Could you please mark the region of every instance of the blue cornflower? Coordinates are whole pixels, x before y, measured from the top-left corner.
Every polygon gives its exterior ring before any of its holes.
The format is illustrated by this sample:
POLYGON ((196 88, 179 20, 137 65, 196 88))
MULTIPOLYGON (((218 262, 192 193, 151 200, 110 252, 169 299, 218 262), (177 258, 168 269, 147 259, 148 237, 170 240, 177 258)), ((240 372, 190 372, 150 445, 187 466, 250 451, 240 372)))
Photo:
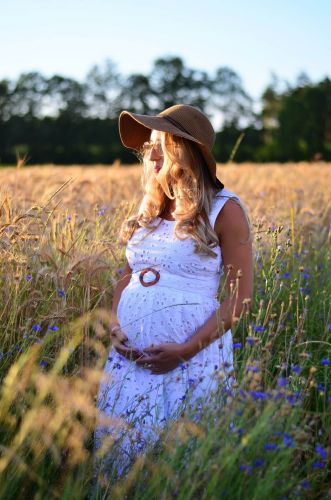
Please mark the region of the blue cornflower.
POLYGON ((318 384, 317 387, 318 390, 322 392, 326 391, 325 390, 325 385, 323 384, 318 384))
POLYGON ((300 374, 302 370, 302 368, 298 365, 291 365, 291 370, 295 373, 300 374))
POLYGON ((312 467, 316 469, 321 469, 325 467, 325 463, 320 461, 315 461, 314 463, 313 461, 312 467))
POLYGON ((290 278, 290 273, 289 272, 285 272, 284 274, 283 272, 283 278, 287 278, 285 279, 290 278))
POLYGON ((240 349, 242 347, 242 343, 238 342, 236 343, 234 343, 233 346, 234 349, 240 349))
POLYGON ((287 396, 286 394, 286 401, 292 405, 294 405, 296 403, 297 399, 296 395, 292 394, 288 394, 287 396))
POLYGON ((275 443, 267 443, 264 445, 264 449, 269 451, 273 450, 277 450, 278 449, 278 445, 275 443))
POLYGON ((269 395, 267 393, 260 391, 255 391, 251 390, 253 391, 249 391, 249 393, 253 398, 255 400, 260 400, 258 399, 264 400, 268 399, 269 395))
POLYGON ((283 387, 287 386, 288 385, 288 381, 287 379, 283 377, 279 377, 277 380, 277 382, 278 386, 283 387))
POLYGON ((43 360, 39 362, 39 364, 41 367, 45 367, 49 365, 49 363, 47 361, 43 360))
POLYGON ((246 337, 245 341, 251 346, 255 345, 254 344, 254 338, 252 337, 246 337))
POLYGON ((252 463, 253 467, 255 468, 263 466, 266 462, 264 459, 254 459, 252 463))
POLYGON ((70 215, 67 216, 67 221, 71 221, 72 220, 72 216, 70 215))
POLYGON ((57 291, 58 295, 60 298, 64 298, 65 296, 65 291, 62 289, 58 289, 57 291))
POLYGON ((246 369, 248 372, 252 372, 256 373, 260 371, 260 370, 257 366, 251 365, 252 366, 247 366, 246 369))
POLYGON ((283 440, 284 445, 288 447, 293 447, 294 443, 294 442, 293 438, 289 435, 290 434, 284 433, 283 440))
POLYGON ((327 328, 330 332, 331 330, 331 323, 328 323, 327 326, 327 328))
POLYGON ((305 273, 303 273, 302 277, 307 280, 310 278, 310 274, 307 272, 305 273))
POLYGON ((322 446, 318 445, 316 445, 315 450, 323 460, 326 460, 327 456, 327 452, 326 451, 322 446))
POLYGON ((59 329, 59 327, 55 325, 51 326, 48 326, 48 330, 54 331, 58 331, 59 329))
POLYGON ((28 274, 25 276, 25 280, 28 282, 32 279, 32 275, 28 274))
POLYGON ((42 331, 40 330, 42 329, 41 326, 39 324, 33 324, 32 326, 32 330, 36 332, 42 331))
POLYGON ((329 365, 331 364, 331 360, 327 358, 322 359, 320 362, 322 365, 329 365))
POLYGON ((307 480, 302 480, 300 484, 300 485, 303 489, 307 490, 311 488, 311 483, 307 480))
POLYGON ((103 206, 105 207, 100 207, 102 208, 98 211, 98 215, 101 216, 99 217, 104 216, 105 211, 107 210, 107 207, 103 206))
POLYGON ((262 326, 255 325, 254 327, 254 331, 263 331, 266 329, 264 328, 266 327, 262 326))

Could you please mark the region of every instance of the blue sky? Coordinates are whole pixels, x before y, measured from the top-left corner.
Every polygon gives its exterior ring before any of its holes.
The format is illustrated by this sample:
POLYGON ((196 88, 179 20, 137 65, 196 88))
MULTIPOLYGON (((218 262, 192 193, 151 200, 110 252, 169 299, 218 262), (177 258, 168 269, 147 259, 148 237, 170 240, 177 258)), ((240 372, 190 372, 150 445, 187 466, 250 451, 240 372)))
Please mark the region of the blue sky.
POLYGON ((327 76, 331 77, 331 0, 170 0, 166 1, 132 0, 3 0, 0 10, 0 78, 15 78, 22 72, 37 70, 48 76, 56 73, 80 79, 84 77, 93 64, 102 64, 107 58, 116 63, 118 71, 123 74, 137 72, 148 73, 157 57, 169 55, 180 55, 188 67, 205 70, 212 74, 217 67, 229 66, 240 75, 247 91, 255 98, 259 97, 274 72, 281 78, 293 83, 300 72, 305 71, 314 82, 327 76))

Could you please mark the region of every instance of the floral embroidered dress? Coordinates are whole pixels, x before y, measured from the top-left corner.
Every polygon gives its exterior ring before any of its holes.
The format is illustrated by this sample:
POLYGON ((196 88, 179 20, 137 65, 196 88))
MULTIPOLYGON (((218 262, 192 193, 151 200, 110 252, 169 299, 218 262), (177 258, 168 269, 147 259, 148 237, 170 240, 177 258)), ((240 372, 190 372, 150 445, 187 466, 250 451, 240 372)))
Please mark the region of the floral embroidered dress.
MULTIPOLYGON (((194 242, 192 238, 180 240, 174 236, 174 221, 157 218, 154 222, 158 229, 146 236, 147 228, 138 228, 127 245, 126 256, 132 271, 131 280, 122 292, 117 312, 118 320, 131 345, 141 350, 147 347, 167 342, 185 343, 210 317, 220 305, 216 297, 221 277, 223 273, 221 247, 212 248, 217 254, 217 258, 194 252, 194 242), (151 286, 143 286, 140 280, 141 271, 150 267, 159 272, 160 280, 151 286)), ((116 422, 121 421, 129 425, 124 431, 117 456, 119 461, 118 470, 124 467, 130 457, 144 449, 148 442, 155 442, 158 430, 170 419, 175 419, 184 403, 195 402, 201 408, 206 404, 219 384, 224 382, 229 389, 233 381, 233 360, 232 333, 229 329, 220 339, 213 342, 188 361, 166 374, 155 375, 111 349, 104 368, 105 378, 100 385, 97 403, 98 408, 108 416, 114 418, 114 425, 97 425, 95 431, 95 448, 99 447, 104 436, 119 436, 116 422)), ((224 188, 215 196, 209 217, 212 228, 221 209, 229 198, 241 199, 232 192, 224 188)), ((148 272, 142 277, 145 283, 155 280, 155 273, 148 272)))

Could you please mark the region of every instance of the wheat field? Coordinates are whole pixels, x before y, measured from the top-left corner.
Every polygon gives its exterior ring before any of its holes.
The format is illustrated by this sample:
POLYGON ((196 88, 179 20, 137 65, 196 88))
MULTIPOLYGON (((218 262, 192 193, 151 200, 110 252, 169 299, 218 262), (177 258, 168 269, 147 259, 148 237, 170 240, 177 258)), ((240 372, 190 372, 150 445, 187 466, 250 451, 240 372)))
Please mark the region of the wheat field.
MULTIPOLYGON (((218 176, 227 188, 239 195, 250 216, 254 242, 254 301, 252 309, 233 329, 238 387, 229 404, 216 414, 207 413, 197 426, 185 417, 174 423, 161 438, 159 447, 136 460, 125 479, 117 481, 100 474, 97 484, 93 475, 93 428, 96 416, 95 397, 110 343, 107 327, 114 288, 119 279, 124 261, 124 248, 118 244, 118 232, 122 220, 136 209, 142 193, 140 182, 141 167, 116 164, 108 166, 21 166, 0 169, 0 302, 1 312, 0 335, 0 498, 87 498, 91 489, 96 498, 231 499, 330 498, 331 412, 331 281, 330 270, 331 164, 320 162, 292 164, 218 164, 218 176)), ((102 451, 111 453, 109 442, 102 451)))

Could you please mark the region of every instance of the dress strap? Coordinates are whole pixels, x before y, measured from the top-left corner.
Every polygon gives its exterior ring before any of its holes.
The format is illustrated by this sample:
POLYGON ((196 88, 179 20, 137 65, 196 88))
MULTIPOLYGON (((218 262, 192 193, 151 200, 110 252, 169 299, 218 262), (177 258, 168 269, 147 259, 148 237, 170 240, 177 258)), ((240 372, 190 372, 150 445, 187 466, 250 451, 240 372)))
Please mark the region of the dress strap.
POLYGON ((229 200, 227 199, 236 199, 240 204, 240 198, 236 194, 231 191, 224 188, 217 193, 216 193, 212 206, 209 216, 210 223, 213 229, 214 229, 215 222, 218 215, 227 201, 229 200))

